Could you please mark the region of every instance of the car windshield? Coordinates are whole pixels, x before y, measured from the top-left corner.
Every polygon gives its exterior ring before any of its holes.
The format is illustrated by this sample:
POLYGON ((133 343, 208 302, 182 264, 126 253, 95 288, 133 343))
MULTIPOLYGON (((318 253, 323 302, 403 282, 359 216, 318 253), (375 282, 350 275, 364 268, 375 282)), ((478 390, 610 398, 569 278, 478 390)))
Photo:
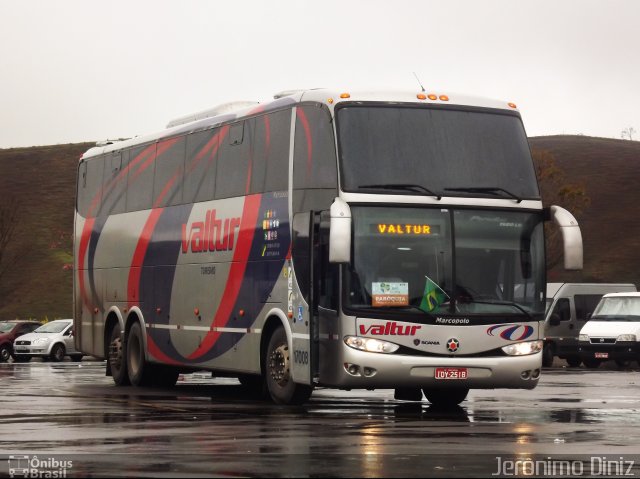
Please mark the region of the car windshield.
POLYGON ((631 321, 640 321, 640 297, 604 297, 593 312, 592 319, 597 320, 601 320, 618 321, 622 320, 631 321))
POLYGON ((11 331, 15 325, 15 323, 1 322, 0 323, 0 333, 5 333, 11 331))
POLYGON ((63 331, 67 327, 72 323, 68 322, 59 322, 56 321, 45 324, 34 331, 34 332, 41 333, 59 333, 63 331))

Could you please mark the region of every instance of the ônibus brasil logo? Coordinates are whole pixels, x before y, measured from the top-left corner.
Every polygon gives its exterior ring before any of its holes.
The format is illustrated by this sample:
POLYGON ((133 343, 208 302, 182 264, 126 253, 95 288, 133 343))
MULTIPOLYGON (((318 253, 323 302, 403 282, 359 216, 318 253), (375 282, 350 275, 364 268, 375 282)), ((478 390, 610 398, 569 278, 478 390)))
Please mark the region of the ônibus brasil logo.
POLYGON ((534 330, 533 326, 513 324, 503 324, 491 326, 487 329, 487 333, 490 337, 495 335, 493 334, 499 332, 499 336, 503 339, 507 340, 520 341, 529 337, 533 334, 534 330))
POLYGON ((206 211, 205 221, 191 222, 189 229, 187 224, 182 224, 182 253, 186 253, 190 251, 193 253, 223 251, 233 251, 236 231, 240 227, 241 219, 237 218, 216 219, 216 209, 206 211))

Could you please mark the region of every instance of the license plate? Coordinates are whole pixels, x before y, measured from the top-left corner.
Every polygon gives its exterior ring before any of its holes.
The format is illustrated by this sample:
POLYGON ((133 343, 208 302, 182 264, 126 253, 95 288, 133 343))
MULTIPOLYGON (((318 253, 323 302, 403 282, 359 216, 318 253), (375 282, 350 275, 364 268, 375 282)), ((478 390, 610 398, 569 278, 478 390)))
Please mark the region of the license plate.
POLYGON ((435 368, 435 379, 454 380, 467 379, 468 375, 468 371, 467 368, 435 368))
POLYGON ((600 359, 608 359, 608 353, 595 352, 595 358, 600 359))
POLYGON ((16 352, 27 352, 27 349, 25 348, 16 348, 16 350, 15 348, 16 352))

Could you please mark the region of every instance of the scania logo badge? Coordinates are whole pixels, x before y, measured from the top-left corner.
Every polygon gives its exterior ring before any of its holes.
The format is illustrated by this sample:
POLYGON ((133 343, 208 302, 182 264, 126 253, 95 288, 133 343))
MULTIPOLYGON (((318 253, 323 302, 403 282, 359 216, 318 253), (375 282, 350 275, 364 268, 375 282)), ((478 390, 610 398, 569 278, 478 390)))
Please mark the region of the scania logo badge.
POLYGON ((419 346, 420 344, 420 340, 418 339, 414 339, 414 341, 413 341, 415 346, 419 346))
POLYGON ((604 338, 600 338, 600 343, 604 343, 605 341, 605 339, 604 338))
POLYGON ((457 352, 460 347, 460 341, 454 338, 452 338, 447 341, 447 349, 448 351, 453 353, 457 352))

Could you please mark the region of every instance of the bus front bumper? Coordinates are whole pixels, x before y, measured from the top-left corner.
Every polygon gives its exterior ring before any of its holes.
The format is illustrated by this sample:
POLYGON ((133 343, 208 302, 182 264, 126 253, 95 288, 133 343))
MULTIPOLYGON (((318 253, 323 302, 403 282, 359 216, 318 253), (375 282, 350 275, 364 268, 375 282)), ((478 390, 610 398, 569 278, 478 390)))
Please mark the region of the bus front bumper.
POLYGON ((376 388, 385 389, 403 387, 445 388, 450 387, 478 389, 508 388, 519 389, 532 389, 536 387, 540 376, 542 364, 542 353, 520 356, 484 357, 428 357, 372 353, 345 347, 342 352, 342 363, 330 369, 336 373, 328 377, 321 377, 321 382, 328 386, 342 388, 376 388), (445 380, 442 376, 452 376, 445 380))

